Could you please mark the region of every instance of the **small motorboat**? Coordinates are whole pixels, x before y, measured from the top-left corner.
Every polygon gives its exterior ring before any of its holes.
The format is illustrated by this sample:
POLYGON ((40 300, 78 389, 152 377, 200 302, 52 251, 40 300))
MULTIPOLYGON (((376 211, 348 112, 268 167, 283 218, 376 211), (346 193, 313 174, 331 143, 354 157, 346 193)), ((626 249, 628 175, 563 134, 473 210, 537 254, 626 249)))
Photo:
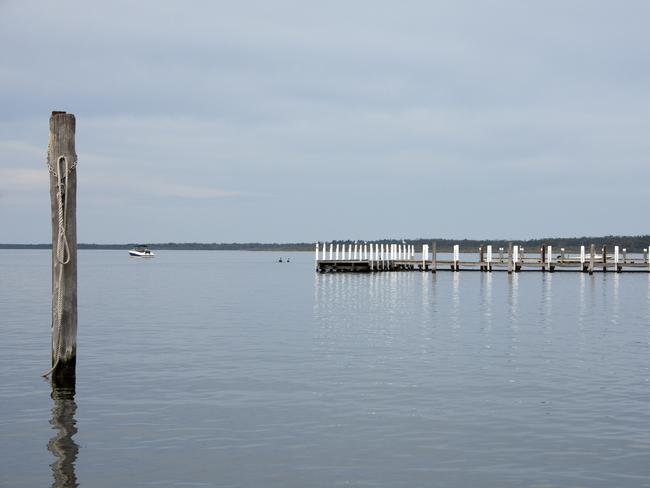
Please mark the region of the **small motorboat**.
POLYGON ((139 246, 129 250, 129 255, 133 257, 154 257, 155 255, 154 253, 145 246, 139 246))

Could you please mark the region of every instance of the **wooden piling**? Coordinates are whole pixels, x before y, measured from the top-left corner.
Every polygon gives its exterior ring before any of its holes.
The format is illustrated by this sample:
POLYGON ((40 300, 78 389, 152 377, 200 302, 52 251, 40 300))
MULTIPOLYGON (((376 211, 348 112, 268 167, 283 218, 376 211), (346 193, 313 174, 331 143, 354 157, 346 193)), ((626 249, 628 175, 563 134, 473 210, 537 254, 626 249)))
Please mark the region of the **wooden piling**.
POLYGON ((74 387, 75 377, 77 337, 77 245, 76 222, 76 172, 77 156, 75 150, 75 115, 56 111, 51 113, 47 163, 50 175, 50 185, 52 234, 52 368, 47 374, 52 373, 52 382, 55 387, 74 387))
POLYGON ((437 267, 437 245, 436 241, 433 241, 432 244, 432 270, 431 268, 432 273, 436 273, 437 267))
POLYGON ((595 245, 591 243, 590 250, 589 270, 589 274, 592 275, 594 270, 595 256, 595 245))
POLYGON ((513 270, 513 253, 512 255, 513 249, 512 242, 509 242, 508 247, 508 273, 511 274, 513 270))

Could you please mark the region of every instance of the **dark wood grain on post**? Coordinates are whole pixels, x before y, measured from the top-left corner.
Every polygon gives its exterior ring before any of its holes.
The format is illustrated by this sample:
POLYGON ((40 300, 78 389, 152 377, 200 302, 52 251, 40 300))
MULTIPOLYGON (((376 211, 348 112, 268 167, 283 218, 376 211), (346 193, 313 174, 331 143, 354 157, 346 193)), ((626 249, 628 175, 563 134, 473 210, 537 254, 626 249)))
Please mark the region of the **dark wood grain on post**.
POLYGON ((589 274, 592 275, 594 270, 595 254, 595 245, 591 243, 590 247, 590 251, 589 270, 589 274))
POLYGON ((47 160, 50 171, 50 186, 52 229, 52 290, 53 294, 52 309, 53 325, 52 350, 52 381, 55 386, 74 386, 76 360, 77 316, 77 243, 76 220, 76 186, 77 182, 75 165, 77 160, 75 149, 75 115, 62 112, 52 112, 50 120, 50 130, 47 160), (54 326, 60 320, 58 337, 53 337, 56 332, 54 326), (63 208, 65 222, 61 230, 60 223, 63 208), (59 293, 63 295, 59 303, 59 293))

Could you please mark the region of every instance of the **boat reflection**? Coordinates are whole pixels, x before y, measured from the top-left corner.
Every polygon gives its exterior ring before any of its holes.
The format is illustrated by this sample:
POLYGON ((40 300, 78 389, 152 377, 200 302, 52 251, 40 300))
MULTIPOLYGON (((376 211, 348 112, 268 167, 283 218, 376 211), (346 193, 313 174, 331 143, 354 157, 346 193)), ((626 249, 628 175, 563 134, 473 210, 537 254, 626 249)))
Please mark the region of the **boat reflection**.
POLYGON ((53 477, 52 488, 73 488, 78 486, 75 468, 75 464, 80 448, 72 438, 77 432, 75 415, 77 407, 74 397, 75 393, 74 387, 53 387, 52 396, 53 402, 51 424, 56 433, 48 443, 48 450, 57 458, 51 465, 53 477))

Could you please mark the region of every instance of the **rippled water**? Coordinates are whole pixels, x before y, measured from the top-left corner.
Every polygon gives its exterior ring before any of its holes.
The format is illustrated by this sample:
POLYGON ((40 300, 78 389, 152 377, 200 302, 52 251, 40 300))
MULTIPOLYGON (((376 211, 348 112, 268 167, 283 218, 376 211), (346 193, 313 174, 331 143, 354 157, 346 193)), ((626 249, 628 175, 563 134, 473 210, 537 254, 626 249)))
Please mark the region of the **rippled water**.
POLYGON ((314 274, 312 254, 291 254, 291 263, 277 263, 278 254, 237 252, 160 252, 154 260, 129 259, 122 251, 79 251, 79 339, 76 397, 50 399, 50 385, 39 377, 49 364, 50 320, 50 251, 4 251, 0 252, 0 486, 171 486, 296 487, 367 486, 390 487, 650 487, 650 275, 643 273, 585 275, 577 273, 454 273, 314 274))

